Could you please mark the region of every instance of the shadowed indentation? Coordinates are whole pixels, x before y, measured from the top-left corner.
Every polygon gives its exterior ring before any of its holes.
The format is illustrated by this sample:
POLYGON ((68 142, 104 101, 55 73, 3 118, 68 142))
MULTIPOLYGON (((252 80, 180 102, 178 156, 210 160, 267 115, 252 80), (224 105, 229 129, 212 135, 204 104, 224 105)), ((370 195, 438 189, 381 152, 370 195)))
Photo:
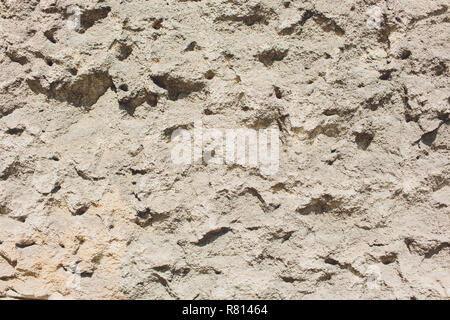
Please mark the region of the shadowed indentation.
POLYGON ((213 242, 230 231, 231 231, 231 229, 227 227, 221 227, 221 228, 213 230, 210 231, 205 234, 201 239, 194 243, 197 246, 203 247, 213 242))

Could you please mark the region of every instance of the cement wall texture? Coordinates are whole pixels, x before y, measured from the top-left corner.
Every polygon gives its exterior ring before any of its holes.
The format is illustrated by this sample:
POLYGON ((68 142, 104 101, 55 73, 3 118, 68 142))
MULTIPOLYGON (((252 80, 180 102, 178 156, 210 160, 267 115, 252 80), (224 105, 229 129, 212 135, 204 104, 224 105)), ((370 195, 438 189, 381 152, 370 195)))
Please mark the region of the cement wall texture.
POLYGON ((449 111, 450 107, 450 4, 449 0, 247 0, 120 0, 86 1, 62 0, 0 0, 0 299, 448 299, 450 290, 450 143, 449 111))

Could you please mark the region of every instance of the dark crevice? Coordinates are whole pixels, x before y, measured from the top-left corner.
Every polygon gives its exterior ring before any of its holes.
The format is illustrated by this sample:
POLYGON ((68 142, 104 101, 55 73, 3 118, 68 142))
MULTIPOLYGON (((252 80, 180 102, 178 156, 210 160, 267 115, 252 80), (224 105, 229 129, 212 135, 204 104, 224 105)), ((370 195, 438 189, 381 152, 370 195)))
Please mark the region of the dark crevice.
POLYGON ((136 169, 130 168, 130 173, 131 171, 132 175, 145 175, 149 173, 150 171, 147 169, 136 169))
POLYGON ((293 276, 280 276, 281 280, 288 283, 301 282, 305 281, 305 279, 292 277, 293 276))
POLYGON ((331 280, 331 279, 333 275, 332 273, 325 273, 325 274, 321 276, 316 280, 319 282, 321 282, 331 280))
POLYGON ((405 238, 404 242, 410 253, 413 253, 418 254, 424 257, 424 259, 428 259, 438 254, 443 250, 447 248, 450 248, 450 243, 448 242, 442 242, 434 246, 426 246, 416 242, 414 239, 410 238, 405 238))
POLYGON ((446 73, 448 69, 446 64, 444 62, 440 61, 438 65, 433 68, 433 71, 436 76, 440 76, 446 73))
POLYGON ((281 241, 282 243, 288 241, 294 233, 294 231, 290 231, 286 232, 279 231, 278 233, 273 234, 272 240, 273 239, 279 239, 283 240, 281 241))
POLYGON ((159 87, 167 90, 168 94, 168 98, 173 101, 186 97, 191 93, 201 91, 205 86, 204 82, 196 81, 192 81, 174 77, 168 74, 163 75, 159 75, 151 76, 152 81, 159 87))
POLYGON ((157 273, 152 273, 152 275, 154 278, 154 280, 162 285, 170 296, 173 298, 178 300, 179 298, 171 289, 168 281, 157 273))
POLYGON ((391 80, 393 71, 397 71, 394 69, 388 69, 384 70, 380 70, 379 72, 380 74, 379 79, 385 81, 391 80))
POLYGON ((271 66, 275 61, 281 61, 286 57, 288 53, 288 49, 272 48, 271 49, 265 50, 260 53, 256 54, 256 58, 267 67, 271 66))
POLYGON ((319 198, 313 199, 305 206, 297 209, 297 212, 302 215, 318 214, 322 214, 333 211, 341 206, 341 202, 335 199, 329 194, 325 194, 319 198))
POLYGON ((448 9, 448 6, 446 5, 441 5, 440 9, 438 9, 428 14, 421 16, 413 18, 410 22, 410 25, 412 25, 422 20, 424 20, 433 17, 442 15, 446 13, 448 9))
POLYGON ((107 17, 112 8, 108 7, 101 7, 103 8, 99 8, 88 10, 83 11, 80 18, 81 29, 82 27, 81 33, 83 33, 88 29, 93 26, 96 22, 101 20, 107 17))
POLYGON ((391 101, 392 97, 392 93, 387 93, 389 94, 381 95, 374 95, 376 96, 370 98, 365 101, 365 108, 372 110, 370 111, 375 111, 379 108, 384 106, 391 101))
POLYGON ((282 93, 281 89, 277 86, 273 86, 274 92, 277 99, 282 99, 282 93))
POLYGON ((22 249, 32 246, 36 244, 34 241, 23 241, 15 244, 16 248, 22 249))
POLYGON ((404 113, 406 122, 410 122, 411 121, 416 122, 419 120, 419 116, 417 115, 413 115, 412 113, 412 109, 410 105, 409 100, 408 90, 406 86, 403 86, 403 97, 402 97, 405 108, 405 112, 404 113))
POLYGON ((12 128, 7 130, 6 133, 10 135, 15 135, 20 136, 25 130, 25 128, 19 127, 15 128, 12 128))
POLYGON ((436 128, 436 129, 430 132, 426 133, 422 135, 421 140, 425 145, 430 146, 433 144, 436 139, 438 131, 439 128, 436 128))
POLYGON ((44 94, 47 98, 69 103, 78 107, 82 106, 88 108, 95 104, 98 100, 113 84, 111 77, 106 71, 93 71, 93 72, 77 76, 75 79, 67 81, 56 81, 51 83, 49 88, 42 86, 40 79, 28 79, 27 82, 32 91, 37 94, 44 94))
POLYGON ((15 176, 19 174, 20 166, 20 164, 16 161, 15 160, 12 164, 7 167, 4 171, 0 173, 0 180, 6 181, 7 180, 11 177, 15 176))
POLYGON ((94 271, 88 271, 80 273, 80 277, 83 278, 92 278, 92 277, 94 273, 94 271))
POLYGON ((186 52, 194 51, 200 49, 200 48, 197 43, 196 41, 193 41, 189 43, 184 50, 186 52))
POLYGON ((323 261, 327 264, 338 266, 340 269, 349 271, 356 276, 360 278, 364 278, 364 275, 362 274, 357 270, 349 263, 342 263, 332 258, 328 257, 323 261))
POLYGON ((324 261, 326 264, 335 265, 339 265, 339 262, 336 260, 332 258, 329 257, 324 260, 324 261))
POLYGON ((162 28, 162 24, 163 20, 162 18, 158 18, 160 19, 155 19, 155 20, 152 25, 152 28, 156 30, 158 30, 162 28))
POLYGON ((5 206, 0 206, 0 215, 8 215, 11 211, 10 209, 5 206))
POLYGON ((215 76, 215 72, 211 70, 207 71, 205 74, 205 78, 208 80, 212 80, 215 76))
POLYGON ((143 228, 146 228, 153 225, 154 223, 161 222, 165 220, 169 217, 169 213, 159 213, 153 212, 148 208, 144 209, 146 210, 139 211, 136 213, 136 217, 134 221, 136 224, 143 228))
POLYGON ((268 212, 272 211, 276 209, 273 205, 268 205, 264 199, 259 192, 255 188, 251 187, 247 187, 238 195, 241 196, 242 196, 246 194, 249 194, 257 198, 261 204, 261 207, 264 212, 268 212))
POLYGON ((29 62, 27 58, 25 56, 18 54, 20 53, 14 52, 6 52, 6 54, 11 61, 18 63, 21 65, 25 65, 26 64, 29 62))
POLYGON ((86 205, 78 209, 73 213, 73 215, 80 216, 84 214, 88 211, 89 207, 90 206, 86 205))
POLYGON ((55 37, 55 33, 58 31, 58 28, 53 28, 44 32, 44 36, 51 42, 55 44, 57 41, 55 37))
POLYGON ((133 50, 134 49, 130 46, 125 44, 121 44, 119 49, 119 53, 118 58, 120 61, 124 61, 125 60, 132 54, 133 50))
POLYGON ((333 19, 329 18, 324 15, 320 13, 315 13, 313 18, 315 22, 319 24, 324 32, 334 32, 337 36, 341 36, 345 35, 345 33, 344 29, 339 26, 333 19))
POLYGON ((161 266, 153 267, 152 269, 156 271, 164 273, 165 272, 169 271, 172 268, 168 265, 163 265, 161 266))
POLYGON ((386 255, 380 257, 380 260, 383 264, 387 265, 392 263, 396 261, 397 261, 397 254, 392 252, 386 255))
POLYGON ((203 247, 213 242, 219 238, 220 237, 231 231, 231 229, 227 227, 223 227, 207 232, 201 239, 194 243, 197 246, 203 247))
POLYGON ((268 24, 270 17, 274 15, 274 11, 271 9, 264 8, 261 4, 257 4, 252 7, 245 10, 240 9, 241 14, 222 15, 217 18, 216 17, 216 21, 221 21, 225 22, 227 21, 244 23, 247 26, 252 26, 256 24, 268 24))
POLYGON ((0 257, 4 259, 11 267, 15 268, 17 265, 17 261, 15 260, 13 260, 8 257, 0 251, 0 257))
POLYGON ((406 50, 402 50, 402 52, 401 52, 399 57, 401 58, 399 59, 405 60, 409 58, 412 54, 413 53, 409 50, 405 49, 406 50))
POLYGON ((421 139, 418 141, 417 142, 421 141, 426 145, 430 147, 432 146, 437 137, 438 132, 441 126, 444 125, 448 124, 448 120, 443 120, 436 129, 430 132, 428 132, 422 135, 421 139))
POLYGON ((78 176, 84 180, 91 181, 100 181, 106 179, 103 177, 92 177, 87 174, 84 172, 76 168, 75 169, 75 170, 78 176))
POLYGON ((359 149, 366 150, 370 145, 373 140, 374 136, 372 133, 364 132, 360 132, 362 133, 356 133, 355 136, 355 142, 357 145, 359 149))
MULTIPOLYGON (((158 102, 158 97, 156 93, 150 92, 145 89, 141 89, 126 97, 121 99, 119 102, 120 109, 125 110, 129 116, 133 116, 135 112, 138 107, 145 103, 151 107, 155 107, 158 102)), ((125 84, 118 87, 123 91, 127 92, 129 87, 125 84)))
POLYGON ((448 242, 443 242, 437 246, 427 251, 424 255, 425 258, 428 259, 437 254, 444 249, 450 247, 450 243, 448 242))
POLYGON ((50 193, 52 194, 56 194, 61 188, 61 187, 60 185, 56 185, 51 191, 50 193))

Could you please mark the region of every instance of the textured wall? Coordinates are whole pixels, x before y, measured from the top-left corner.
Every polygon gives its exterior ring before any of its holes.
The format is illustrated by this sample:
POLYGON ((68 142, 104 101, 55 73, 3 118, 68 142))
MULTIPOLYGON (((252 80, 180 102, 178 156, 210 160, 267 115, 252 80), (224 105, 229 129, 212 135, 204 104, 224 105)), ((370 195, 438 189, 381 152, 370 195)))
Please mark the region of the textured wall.
MULTIPOLYGON (((450 17, 448 0, 305 0, 196 0, 115 0, 93 1, 51 0, 0 0, 0 298, 204 299, 209 298, 288 299, 339 298, 448 299, 450 290, 450 261, 449 108, 450 17), (182 165, 173 162, 174 132, 194 133, 200 121, 203 129, 255 130, 271 129, 279 134, 278 164, 272 173, 245 163, 214 163, 207 158, 182 165)), ((216 149, 204 138, 200 150, 216 149)))

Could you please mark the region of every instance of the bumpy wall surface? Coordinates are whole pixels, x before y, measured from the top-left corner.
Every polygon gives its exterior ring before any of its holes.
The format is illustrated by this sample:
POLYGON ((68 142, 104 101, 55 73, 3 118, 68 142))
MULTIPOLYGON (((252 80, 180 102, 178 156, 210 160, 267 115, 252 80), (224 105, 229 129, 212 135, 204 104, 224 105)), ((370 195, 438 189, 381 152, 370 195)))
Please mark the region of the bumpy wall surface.
POLYGON ((114 0, 92 1, 54 0, 0 0, 0 298, 201 299, 299 299, 332 298, 446 299, 450 291, 450 191, 449 122, 450 4, 448 0, 289 0, 114 0), (279 151, 271 170, 238 161, 217 161, 220 147, 194 138, 203 128, 224 132, 276 132, 278 136, 272 150, 279 151), (180 136, 189 137, 184 143, 210 156, 190 163, 178 164, 173 154, 180 136))

